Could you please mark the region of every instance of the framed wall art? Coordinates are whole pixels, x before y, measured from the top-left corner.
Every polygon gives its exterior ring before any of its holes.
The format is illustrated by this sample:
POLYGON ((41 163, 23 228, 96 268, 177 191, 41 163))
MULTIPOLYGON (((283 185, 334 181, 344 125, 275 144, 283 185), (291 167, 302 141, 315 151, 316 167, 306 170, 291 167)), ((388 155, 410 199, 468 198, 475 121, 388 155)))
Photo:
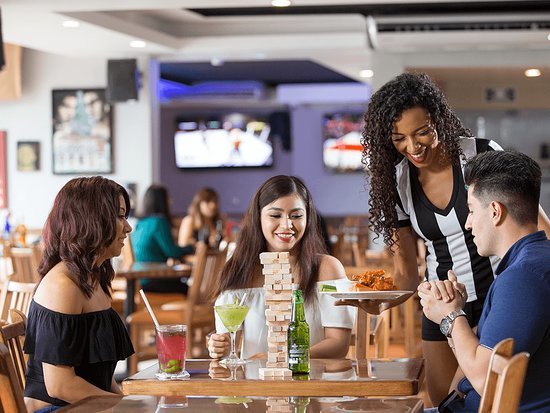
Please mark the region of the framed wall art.
POLYGON ((113 172, 113 166, 112 107, 105 100, 105 89, 66 89, 52 91, 53 116, 52 153, 53 174, 108 174, 113 172))
POLYGON ((40 142, 36 141, 18 141, 17 144, 17 167, 18 171, 27 172, 32 172, 40 170, 40 142))
POLYGON ((6 150, 7 146, 7 135, 5 131, 0 131, 0 209, 8 208, 7 177, 7 154, 6 150))

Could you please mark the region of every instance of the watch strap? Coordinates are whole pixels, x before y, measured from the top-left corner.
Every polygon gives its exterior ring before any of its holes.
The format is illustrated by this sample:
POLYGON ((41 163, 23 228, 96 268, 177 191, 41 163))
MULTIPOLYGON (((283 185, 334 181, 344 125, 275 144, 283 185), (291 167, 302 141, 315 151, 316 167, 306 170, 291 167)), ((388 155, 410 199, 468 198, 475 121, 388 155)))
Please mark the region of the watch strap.
POLYGON ((449 321, 450 325, 449 331, 447 335, 448 338, 451 338, 452 332, 454 326, 454 322, 457 318, 462 316, 466 316, 466 314, 461 308, 460 310, 454 311, 453 311, 446 316, 446 317, 449 321))

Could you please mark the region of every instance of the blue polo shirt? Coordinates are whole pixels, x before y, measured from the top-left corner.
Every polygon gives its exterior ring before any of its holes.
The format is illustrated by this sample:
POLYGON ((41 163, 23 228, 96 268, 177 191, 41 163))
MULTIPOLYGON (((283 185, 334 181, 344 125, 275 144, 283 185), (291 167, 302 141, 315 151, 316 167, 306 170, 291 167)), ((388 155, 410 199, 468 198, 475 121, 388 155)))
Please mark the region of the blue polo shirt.
MULTIPOLYGON (((550 406, 550 242, 542 230, 524 237, 516 242, 502 259, 496 271, 497 278, 490 287, 479 323, 477 333, 481 345, 491 349, 504 338, 514 338, 514 353, 527 351, 530 356, 522 397, 519 408, 519 412, 550 412, 550 406)), ((480 396, 465 377, 458 383, 458 389, 467 396, 460 406, 456 405, 449 406, 455 411, 477 411, 480 401, 480 396)))

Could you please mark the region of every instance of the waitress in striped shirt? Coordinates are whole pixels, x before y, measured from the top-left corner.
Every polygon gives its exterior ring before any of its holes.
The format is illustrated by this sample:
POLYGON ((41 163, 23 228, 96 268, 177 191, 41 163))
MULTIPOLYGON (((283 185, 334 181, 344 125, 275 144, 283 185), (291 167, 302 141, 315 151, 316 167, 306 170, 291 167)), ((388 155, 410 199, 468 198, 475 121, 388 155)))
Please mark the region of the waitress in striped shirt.
MULTIPOLYGON (((427 280, 447 279, 447 272, 452 269, 467 288, 469 301, 464 310, 472 328, 477 325, 488 289, 494 278, 497 259, 479 256, 470 231, 464 228, 468 213, 467 198, 463 175, 464 162, 480 152, 502 149, 493 141, 474 138, 452 111, 442 93, 426 74, 404 73, 383 86, 372 96, 365 117, 365 128, 363 136, 363 161, 367 167, 370 183, 370 221, 373 229, 392 250, 394 259, 394 279, 399 289, 415 291, 419 282, 416 255, 416 235, 422 238, 427 250, 425 276, 427 280)), ((448 393, 458 365, 445 336, 439 331, 439 326, 423 316, 422 323, 423 354, 426 361, 428 392, 433 404, 437 405, 448 393)), ((541 208, 539 214, 539 228, 550 234, 550 222, 541 208)))

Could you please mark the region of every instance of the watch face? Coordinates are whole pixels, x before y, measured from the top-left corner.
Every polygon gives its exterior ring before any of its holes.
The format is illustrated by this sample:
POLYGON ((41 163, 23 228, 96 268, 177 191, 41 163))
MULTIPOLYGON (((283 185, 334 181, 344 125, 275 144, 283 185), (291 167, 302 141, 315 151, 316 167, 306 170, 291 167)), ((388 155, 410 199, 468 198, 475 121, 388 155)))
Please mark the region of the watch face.
POLYGON ((450 328, 452 324, 448 317, 444 317, 446 318, 443 318, 440 324, 440 329, 441 333, 447 337, 449 337, 450 328))

